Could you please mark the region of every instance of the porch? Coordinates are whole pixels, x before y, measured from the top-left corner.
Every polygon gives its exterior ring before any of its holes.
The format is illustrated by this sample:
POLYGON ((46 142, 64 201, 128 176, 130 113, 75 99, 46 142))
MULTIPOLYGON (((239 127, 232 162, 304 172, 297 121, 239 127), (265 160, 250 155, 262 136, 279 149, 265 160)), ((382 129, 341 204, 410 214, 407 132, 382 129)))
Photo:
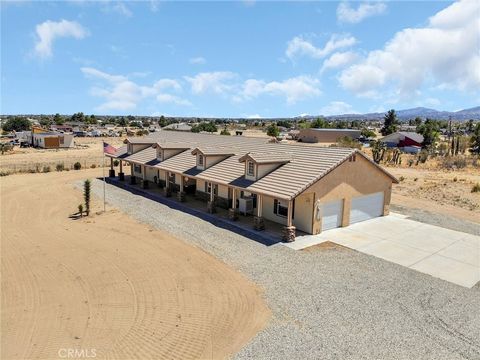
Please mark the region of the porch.
MULTIPOLYGON (((132 192, 162 203, 177 210, 191 214, 222 228, 237 232, 245 236, 268 246, 282 241, 284 225, 271 221, 267 219, 263 219, 264 230, 255 230, 256 224, 255 216, 251 215, 244 215, 237 212, 236 220, 231 220, 231 210, 216 206, 212 214, 208 199, 199 199, 195 194, 185 192, 180 196, 176 187, 170 187, 169 191, 150 181, 146 189, 143 185, 143 180, 136 178, 135 184, 131 184, 131 175, 125 175, 123 182, 117 177, 108 177, 107 182, 113 185, 121 187, 132 192)), ((296 236, 306 235, 303 232, 296 230, 296 236)))

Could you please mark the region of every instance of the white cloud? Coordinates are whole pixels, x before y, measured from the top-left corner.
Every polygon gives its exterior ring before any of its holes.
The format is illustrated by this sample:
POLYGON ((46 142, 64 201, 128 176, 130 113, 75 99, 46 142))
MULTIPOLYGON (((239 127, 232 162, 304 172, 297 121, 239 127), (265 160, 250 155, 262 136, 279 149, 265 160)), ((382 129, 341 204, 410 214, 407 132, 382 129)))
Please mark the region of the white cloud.
POLYGON ((257 97, 262 94, 277 95, 285 96, 288 104, 292 104, 305 99, 321 95, 321 92, 318 87, 319 83, 318 79, 313 78, 309 76, 299 76, 280 81, 276 81, 266 82, 262 80, 253 79, 249 79, 244 82, 241 94, 244 99, 249 99, 257 97))
POLYGON ((52 49, 54 41, 58 38, 62 38, 71 37, 77 39, 82 39, 88 35, 88 31, 78 23, 74 21, 62 20, 58 22, 48 20, 36 26, 36 31, 37 39, 34 50, 37 55, 43 58, 52 57, 52 49))
POLYGON ((380 94, 391 94, 404 97, 412 96, 423 84, 439 88, 452 88, 466 91, 470 90, 474 91, 480 89, 480 54, 478 50, 478 40, 480 36, 480 28, 478 18, 480 10, 480 2, 472 0, 462 0, 449 6, 430 18, 426 27, 420 28, 407 28, 397 33, 385 46, 382 50, 371 51, 364 59, 342 71, 338 78, 342 87, 360 96, 374 97, 380 94))
POLYGON ((364 2, 359 5, 356 9, 352 8, 347 2, 341 2, 337 8, 337 19, 341 22, 354 23, 358 23, 368 17, 383 14, 386 10, 387 7, 385 3, 381 2, 364 2))
POLYGON ((153 12, 157 12, 159 10, 160 4, 160 0, 150 0, 150 10, 153 12))
POLYGON ((354 112, 351 105, 347 103, 340 101, 332 101, 327 105, 321 108, 320 110, 320 114, 329 116, 330 115, 336 115, 349 114, 354 113, 354 112))
POLYGON ((226 93, 232 89, 234 85, 231 81, 237 77, 236 73, 225 71, 220 71, 216 72, 206 72, 200 73, 193 77, 184 76, 184 79, 188 81, 191 85, 191 91, 195 94, 202 94, 207 92, 211 92, 215 93, 220 94, 226 93))
POLYGON ((253 114, 249 115, 244 116, 249 119, 261 119, 262 117, 261 115, 257 114, 253 114))
POLYGON ((337 52, 333 54, 327 59, 324 61, 322 66, 321 71, 322 72, 328 69, 343 67, 350 64, 355 61, 358 57, 358 56, 355 52, 351 51, 346 51, 348 52, 337 52))
POLYGON ((190 106, 192 105, 190 101, 186 100, 174 95, 168 94, 158 94, 156 98, 158 102, 165 103, 172 103, 177 105, 186 106, 190 106))
POLYGON ((195 58, 190 58, 189 61, 191 64, 204 64, 206 63, 206 59, 203 57, 193 57, 195 58))
POLYGON ((132 11, 128 8, 124 2, 116 1, 111 5, 110 4, 109 9, 122 15, 126 17, 130 17, 133 15, 132 11))
POLYGON ((100 80, 101 84, 96 84, 90 89, 90 95, 105 99, 103 103, 96 109, 100 111, 123 111, 135 109, 140 102, 148 98, 154 98, 158 101, 164 103, 171 103, 177 105, 192 105, 188 101, 177 96, 163 92, 166 89, 180 90, 181 86, 176 80, 170 79, 161 79, 157 81, 151 86, 143 86, 129 80, 127 76, 110 74, 91 67, 82 67, 81 70, 85 76, 94 80, 100 80))
POLYGON ((338 49, 352 46, 356 43, 356 39, 352 36, 343 34, 345 35, 333 34, 323 48, 318 48, 313 45, 310 41, 306 40, 301 36, 297 36, 290 40, 287 44, 287 48, 285 53, 288 58, 292 59, 299 56, 308 56, 314 58, 322 58, 328 55, 334 51, 338 49))

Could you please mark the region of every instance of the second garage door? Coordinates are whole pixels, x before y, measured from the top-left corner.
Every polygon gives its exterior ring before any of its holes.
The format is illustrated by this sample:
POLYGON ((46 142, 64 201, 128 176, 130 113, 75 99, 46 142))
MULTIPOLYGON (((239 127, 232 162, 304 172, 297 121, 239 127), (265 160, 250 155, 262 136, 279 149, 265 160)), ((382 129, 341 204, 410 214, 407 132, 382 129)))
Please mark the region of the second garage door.
POLYGON ((373 194, 352 198, 351 205, 350 220, 350 224, 351 224, 367 220, 383 215, 384 192, 379 192, 373 194))

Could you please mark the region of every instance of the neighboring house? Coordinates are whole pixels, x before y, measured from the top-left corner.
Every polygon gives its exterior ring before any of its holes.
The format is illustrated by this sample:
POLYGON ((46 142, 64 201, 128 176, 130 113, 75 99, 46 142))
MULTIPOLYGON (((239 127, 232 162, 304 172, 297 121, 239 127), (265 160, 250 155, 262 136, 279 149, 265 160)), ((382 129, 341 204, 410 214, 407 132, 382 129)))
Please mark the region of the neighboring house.
POLYGON ((69 125, 51 125, 50 129, 53 131, 57 131, 68 132, 70 133, 73 132, 73 126, 69 125))
POLYGON ((424 139, 422 135, 414 132, 395 132, 384 137, 379 140, 383 142, 389 147, 399 147, 399 148, 415 146, 416 147, 421 147, 424 139))
POLYGON ((339 138, 348 137, 355 139, 360 138, 361 134, 361 130, 345 129, 326 129, 308 128, 306 129, 301 129, 298 135, 298 141, 302 142, 313 143, 335 143, 339 138))
POLYGON ((73 134, 66 134, 55 132, 45 132, 41 133, 33 133, 33 146, 47 149, 58 148, 70 148, 74 146, 74 138, 73 134))
POLYGON ((181 131, 190 132, 192 128, 191 126, 185 123, 173 123, 171 124, 166 126, 161 129, 168 130, 181 131))
POLYGON ((115 155, 106 155, 121 160, 119 178, 123 180, 122 162, 127 162, 131 167, 131 182, 135 184, 138 178, 145 189, 153 183, 164 189, 167 196, 176 191, 179 201, 185 201, 187 194, 195 194, 196 200, 205 201, 208 212, 214 212, 216 207, 228 209, 230 219, 236 219, 240 214, 253 215, 253 227, 259 231, 266 226, 264 219, 269 220, 268 226, 283 226, 284 241, 294 241, 296 230, 311 234, 388 214, 391 195, 392 183, 398 183, 395 178, 357 149, 297 146, 271 143, 261 138, 235 137, 163 131, 141 138, 128 138, 115 155))

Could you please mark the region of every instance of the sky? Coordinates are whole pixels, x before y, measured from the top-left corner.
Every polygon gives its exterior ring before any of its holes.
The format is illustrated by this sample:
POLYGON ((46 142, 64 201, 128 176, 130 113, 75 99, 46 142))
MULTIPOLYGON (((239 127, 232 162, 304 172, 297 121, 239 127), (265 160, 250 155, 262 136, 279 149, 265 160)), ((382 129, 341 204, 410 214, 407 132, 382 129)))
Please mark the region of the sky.
POLYGON ((169 2, 163 1, 86 1, 78 0, 54 2, 1 0, 1 114, 70 114, 81 111, 87 114, 258 118, 379 112, 423 106, 440 110, 454 111, 480 105, 480 0, 444 1, 356 1, 344 2, 324 1, 294 2, 254 1, 169 2))

